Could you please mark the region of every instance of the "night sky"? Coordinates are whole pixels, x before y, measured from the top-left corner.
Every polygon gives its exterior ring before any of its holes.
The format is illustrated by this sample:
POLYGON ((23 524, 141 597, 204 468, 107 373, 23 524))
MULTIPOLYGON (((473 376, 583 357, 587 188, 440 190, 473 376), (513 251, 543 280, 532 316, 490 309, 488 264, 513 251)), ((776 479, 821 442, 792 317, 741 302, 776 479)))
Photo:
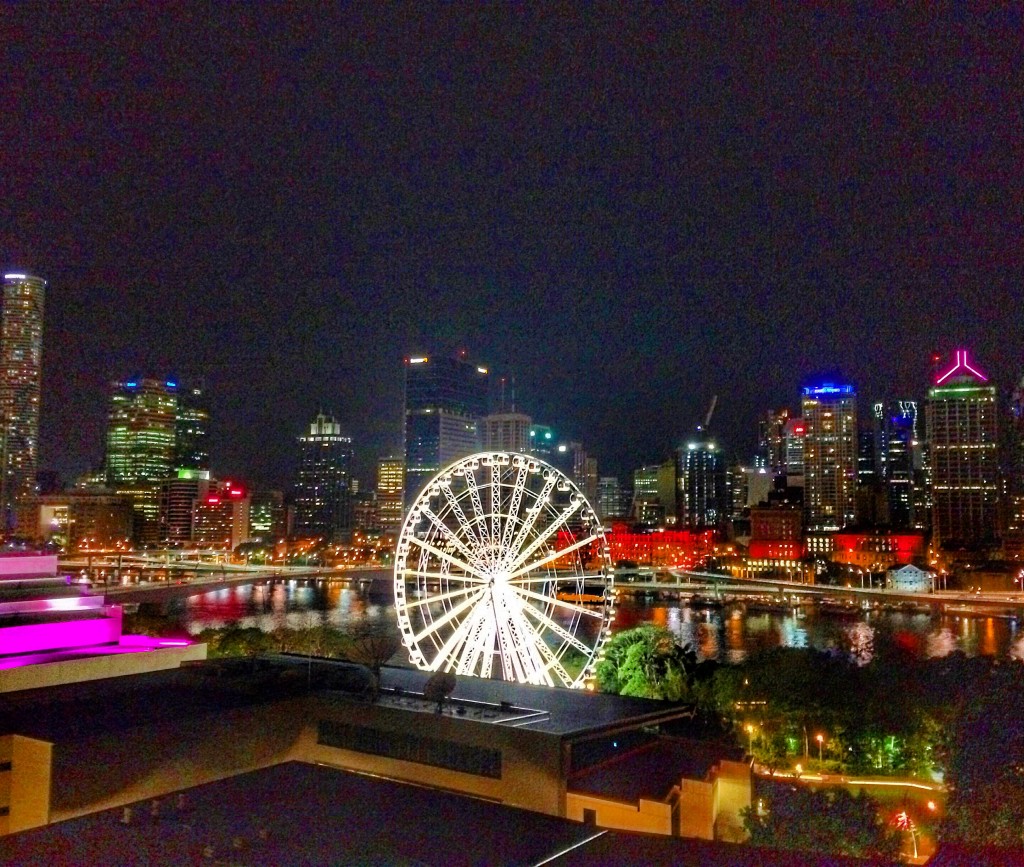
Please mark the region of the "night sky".
POLYGON ((932 350, 965 345, 1006 390, 1024 371, 1020 302, 1024 293, 1024 28, 1019 10, 990 17, 938 16, 929 8, 893 16, 791 10, 730 14, 725 7, 438 5, 259 4, 147 4, 126 13, 85 4, 9 4, 0 11, 3 77, 0 87, 0 264, 47 277, 40 466, 58 469, 67 481, 101 460, 109 379, 143 372, 205 378, 213 406, 213 471, 282 487, 291 480, 298 436, 319 407, 338 416, 355 440, 359 470, 368 481, 375 457, 401 448, 403 355, 465 348, 471 357, 516 378, 519 409, 588 445, 605 475, 664 458, 720 396, 713 427, 732 452, 750 456, 758 411, 797 403, 800 383, 820 371, 838 371, 856 383, 863 399, 923 394, 932 350))

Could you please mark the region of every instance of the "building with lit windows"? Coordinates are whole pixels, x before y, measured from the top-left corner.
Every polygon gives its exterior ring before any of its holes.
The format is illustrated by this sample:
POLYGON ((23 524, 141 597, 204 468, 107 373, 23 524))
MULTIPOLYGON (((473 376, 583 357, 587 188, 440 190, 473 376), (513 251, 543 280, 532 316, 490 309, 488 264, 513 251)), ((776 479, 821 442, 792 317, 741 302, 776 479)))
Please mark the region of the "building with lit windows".
POLYGON ((172 477, 176 452, 176 440, 178 401, 177 383, 171 380, 140 377, 113 383, 108 421, 104 467, 108 487, 116 493, 132 497, 135 511, 135 540, 141 544, 153 544, 159 541, 159 489, 162 482, 172 477))
POLYGON ((206 494, 194 501, 193 532, 193 543, 199 547, 231 551, 250 538, 250 497, 242 485, 229 481, 225 481, 210 488, 206 494))
POLYGON ((929 443, 932 499, 932 539, 934 547, 971 549, 994 545, 999 537, 998 509, 1000 489, 1000 476, 998 456, 998 413, 996 389, 970 361, 966 350, 957 350, 954 362, 936 374, 925 405, 926 435, 929 443))
POLYGON ((284 494, 278 490, 259 490, 252 492, 250 502, 250 536, 263 542, 269 542, 281 539, 286 535, 284 494))
POLYGON ((805 520, 809 529, 836 530, 854 521, 855 517, 858 450, 856 392, 853 385, 825 382, 803 388, 802 413, 804 429, 804 454, 805 520))
POLYGON ((384 532, 397 534, 401 528, 403 517, 403 503, 405 479, 404 462, 401 457, 389 456, 377 460, 377 503, 379 523, 384 532))
POLYGON ((652 526, 660 524, 664 519, 664 508, 660 503, 658 478, 660 469, 659 465, 647 465, 633 471, 633 495, 631 516, 637 523, 652 526))
POLYGON ((29 501, 36 493, 35 481, 38 459, 38 436, 40 401, 43 316, 46 280, 24 273, 9 273, 4 276, 0 331, 0 471, 0 494, 6 530, 16 526, 20 513, 28 525, 34 524, 31 514, 34 510, 29 501))
POLYGON ((351 467, 353 450, 351 438, 342 434, 341 424, 321 412, 311 424, 308 435, 299 436, 300 461, 295 492, 295 515, 294 534, 301 537, 321 536, 329 540, 338 540, 352 529, 352 488, 351 467))
POLYGON ((873 404, 875 463, 879 482, 884 488, 887 508, 886 523, 893 528, 904 529, 921 526, 920 516, 915 514, 917 501, 915 490, 922 480, 921 441, 918 430, 918 403, 912 400, 893 400, 873 404))
POLYGON ((211 488, 210 472, 204 470, 178 469, 174 478, 164 480, 160 485, 159 513, 160 531, 160 543, 172 546, 187 546, 192 542, 194 534, 195 502, 207 496, 211 488))
POLYGON ((599 477, 596 507, 601 518, 606 519, 614 517, 622 517, 624 513, 622 505, 622 494, 618 478, 613 476, 599 477))
POLYGON ((205 396, 204 389, 201 385, 181 385, 178 389, 178 402, 175 426, 175 447, 174 468, 201 471, 208 471, 210 467, 210 458, 208 442, 210 415, 205 396))
POLYGON ((405 500, 408 505, 416 498, 431 478, 443 467, 481 449, 480 424, 488 409, 488 368, 471 363, 463 357, 434 357, 418 356, 405 359, 405 500))
POLYGON ((788 409, 784 408, 779 410, 768 410, 763 414, 758 423, 758 450, 756 462, 756 467, 767 469, 773 476, 784 474, 786 470, 786 445, 785 436, 787 425, 790 420, 788 409))
POLYGON ((721 528, 730 514, 728 503, 726 465, 720 450, 715 442, 703 437, 696 437, 677 450, 677 470, 679 517, 680 523, 691 529, 721 528))
POLYGON ((530 430, 532 422, 530 416, 517 412, 502 412, 485 416, 481 421, 482 447, 485 451, 498 451, 526 453, 530 444, 530 430))
POLYGON ((784 434, 785 467, 786 485, 791 486, 804 486, 804 438, 807 430, 802 418, 788 420, 786 424, 784 434))

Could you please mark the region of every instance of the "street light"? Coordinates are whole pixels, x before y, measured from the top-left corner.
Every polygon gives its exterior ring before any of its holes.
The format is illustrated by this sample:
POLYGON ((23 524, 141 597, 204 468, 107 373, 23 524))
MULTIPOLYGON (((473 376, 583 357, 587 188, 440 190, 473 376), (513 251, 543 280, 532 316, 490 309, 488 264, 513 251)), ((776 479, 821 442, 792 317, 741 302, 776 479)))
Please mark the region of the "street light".
POLYGON ((822 753, 824 737, 823 734, 816 734, 816 739, 818 743, 819 749, 819 764, 823 763, 822 753))
POLYGON ((745 725, 745 729, 748 734, 748 753, 752 755, 752 740, 754 731, 756 727, 749 723, 745 725))

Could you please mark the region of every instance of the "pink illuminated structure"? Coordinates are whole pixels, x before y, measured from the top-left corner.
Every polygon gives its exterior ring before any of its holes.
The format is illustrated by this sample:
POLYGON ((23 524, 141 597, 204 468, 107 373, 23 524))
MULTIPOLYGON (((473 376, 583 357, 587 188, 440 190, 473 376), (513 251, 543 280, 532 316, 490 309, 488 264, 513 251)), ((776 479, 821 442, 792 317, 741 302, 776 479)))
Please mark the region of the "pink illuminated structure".
POLYGON ((971 366, 968 360, 968 351, 964 349, 962 350, 956 350, 956 359, 953 366, 943 373, 939 375, 935 381, 935 385, 941 385, 951 377, 962 370, 983 382, 987 382, 988 378, 978 370, 971 366))

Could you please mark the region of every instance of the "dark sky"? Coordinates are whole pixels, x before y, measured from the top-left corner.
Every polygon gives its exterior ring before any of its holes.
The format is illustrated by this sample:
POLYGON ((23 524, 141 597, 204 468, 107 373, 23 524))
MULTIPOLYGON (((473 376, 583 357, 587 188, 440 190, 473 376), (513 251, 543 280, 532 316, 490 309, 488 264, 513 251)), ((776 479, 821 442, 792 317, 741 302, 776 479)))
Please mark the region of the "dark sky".
POLYGON ((0 12, 3 76, 0 86, 0 263, 47 277, 41 463, 70 477, 101 460, 108 380, 142 371, 205 378, 213 402, 213 470, 281 486, 291 478, 296 436, 320 406, 338 415, 354 438, 364 474, 378 455, 400 447, 403 355, 465 347, 473 357, 516 376, 520 408, 591 446, 604 472, 620 473, 665 456, 720 395, 714 429, 744 457, 753 448, 755 413, 774 405, 796 406, 800 382, 819 371, 838 369, 857 384, 863 397, 922 394, 931 351, 965 343, 1005 387, 1023 372, 1024 33, 1019 10, 988 17, 907 12, 899 16, 774 9, 741 16, 709 4, 580 6, 307 4, 149 4, 124 12, 91 4, 8 4, 0 12))

